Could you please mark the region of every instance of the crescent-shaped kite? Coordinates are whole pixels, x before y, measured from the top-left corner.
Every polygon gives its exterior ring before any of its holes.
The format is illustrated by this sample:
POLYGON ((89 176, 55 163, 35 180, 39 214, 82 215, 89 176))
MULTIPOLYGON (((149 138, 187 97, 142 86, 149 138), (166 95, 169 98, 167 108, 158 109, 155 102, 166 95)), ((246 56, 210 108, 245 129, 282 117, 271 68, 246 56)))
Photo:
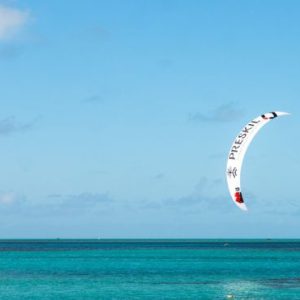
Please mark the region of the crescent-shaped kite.
POLYGON ((283 112, 269 112, 261 115, 250 122, 242 129, 235 139, 230 149, 228 157, 226 173, 227 181, 230 194, 235 204, 241 209, 246 211, 247 209, 246 205, 245 205, 241 190, 240 181, 241 171, 244 157, 248 147, 255 136, 262 127, 269 122, 279 116, 289 115, 289 113, 283 112))

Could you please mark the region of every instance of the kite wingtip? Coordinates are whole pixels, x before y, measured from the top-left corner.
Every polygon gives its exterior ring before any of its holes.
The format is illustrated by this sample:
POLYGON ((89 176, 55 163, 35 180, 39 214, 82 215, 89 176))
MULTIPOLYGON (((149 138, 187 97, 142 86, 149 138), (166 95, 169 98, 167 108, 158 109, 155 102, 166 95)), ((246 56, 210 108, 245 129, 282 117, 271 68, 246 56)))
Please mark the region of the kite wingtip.
POLYGON ((290 115, 292 114, 288 112, 283 112, 279 111, 275 113, 279 116, 290 115))
POLYGON ((244 203, 240 204, 239 203, 239 208, 244 211, 248 211, 248 209, 244 203))

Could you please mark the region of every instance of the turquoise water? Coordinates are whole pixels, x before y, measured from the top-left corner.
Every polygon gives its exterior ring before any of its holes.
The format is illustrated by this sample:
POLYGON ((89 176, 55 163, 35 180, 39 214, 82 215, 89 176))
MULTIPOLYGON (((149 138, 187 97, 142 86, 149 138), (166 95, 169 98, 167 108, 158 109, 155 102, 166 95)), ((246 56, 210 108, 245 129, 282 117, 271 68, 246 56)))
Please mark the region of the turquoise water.
POLYGON ((22 240, 0 241, 0 299, 159 299, 228 299, 227 295, 233 295, 235 299, 300 299, 300 240, 22 240))

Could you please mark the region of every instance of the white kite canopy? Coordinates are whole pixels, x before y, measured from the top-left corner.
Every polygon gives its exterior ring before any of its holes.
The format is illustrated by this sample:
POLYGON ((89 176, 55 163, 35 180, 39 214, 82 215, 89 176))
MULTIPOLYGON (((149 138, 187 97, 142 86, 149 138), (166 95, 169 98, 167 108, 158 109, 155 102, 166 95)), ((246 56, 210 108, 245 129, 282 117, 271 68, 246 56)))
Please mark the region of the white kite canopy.
POLYGON ((235 139, 231 147, 228 157, 226 173, 227 173, 227 181, 230 194, 235 204, 241 209, 246 211, 247 209, 246 205, 245 205, 241 191, 240 182, 241 170, 245 153, 246 153, 248 147, 252 140, 261 128, 266 124, 277 117, 287 115, 290 113, 282 112, 269 112, 271 113, 266 113, 256 118, 247 124, 241 131, 235 139))

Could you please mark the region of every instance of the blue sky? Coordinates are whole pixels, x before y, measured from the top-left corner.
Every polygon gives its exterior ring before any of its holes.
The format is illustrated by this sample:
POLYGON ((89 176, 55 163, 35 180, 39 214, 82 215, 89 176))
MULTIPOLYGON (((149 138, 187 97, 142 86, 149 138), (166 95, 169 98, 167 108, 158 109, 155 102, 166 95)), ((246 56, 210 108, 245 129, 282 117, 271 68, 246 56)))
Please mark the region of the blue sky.
POLYGON ((300 22, 298 14, 300 3, 296 1, 173 1, 169 0, 139 1, 57 1, 7 1, 0 2, 0 238, 12 238, 101 237, 105 238, 162 237, 211 238, 242 237, 299 237, 300 209, 298 184, 300 161, 299 157, 300 73, 300 22), (242 185, 250 212, 244 213, 237 209, 230 199, 225 180, 226 157, 234 137, 249 120, 265 112, 274 110, 289 111, 291 116, 276 120, 262 130, 250 147, 244 162, 242 185))

